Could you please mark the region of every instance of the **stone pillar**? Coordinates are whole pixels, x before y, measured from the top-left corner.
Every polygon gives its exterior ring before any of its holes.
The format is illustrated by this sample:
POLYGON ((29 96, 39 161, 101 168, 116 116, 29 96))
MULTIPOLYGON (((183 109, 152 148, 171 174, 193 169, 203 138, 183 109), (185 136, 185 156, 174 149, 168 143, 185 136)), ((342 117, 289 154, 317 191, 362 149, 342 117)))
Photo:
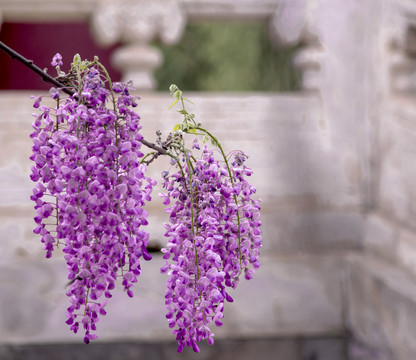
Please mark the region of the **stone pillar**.
POLYGON ((156 47, 149 45, 152 40, 159 39, 166 44, 172 44, 178 41, 182 34, 186 21, 184 14, 177 0, 120 0, 116 2, 112 0, 99 0, 91 21, 92 31, 98 43, 104 46, 121 42, 122 46, 114 52, 112 59, 115 68, 121 71, 123 81, 132 80, 138 90, 152 90, 156 87, 153 72, 162 62, 162 55, 156 47))
POLYGON ((313 2, 306 0, 280 0, 277 9, 270 22, 270 30, 272 41, 280 46, 291 46, 302 43, 304 46, 299 52, 294 60, 294 65, 301 70, 302 76, 302 88, 305 90, 316 90, 320 88, 320 71, 324 55, 325 55, 315 28, 313 26, 313 22, 311 18, 311 9, 313 2))
POLYGON ((408 95, 413 96, 416 92, 416 62, 415 58, 416 52, 416 29, 414 12, 398 7, 392 9, 392 13, 389 16, 389 24, 388 31, 384 31, 384 36, 382 40, 389 51, 387 67, 390 74, 389 90, 396 95, 408 95))

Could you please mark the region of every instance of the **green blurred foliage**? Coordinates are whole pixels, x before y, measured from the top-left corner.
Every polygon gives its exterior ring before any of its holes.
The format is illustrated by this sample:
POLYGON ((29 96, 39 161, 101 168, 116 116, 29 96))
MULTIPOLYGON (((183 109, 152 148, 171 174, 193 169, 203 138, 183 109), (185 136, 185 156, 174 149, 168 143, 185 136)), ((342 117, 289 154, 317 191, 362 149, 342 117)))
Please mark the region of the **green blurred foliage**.
POLYGON ((277 49, 271 44, 266 24, 206 23, 188 25, 179 44, 171 47, 167 46, 157 45, 162 51, 164 55, 164 64, 155 73, 158 84, 158 90, 167 90, 170 84, 175 83, 183 90, 204 91, 265 91, 282 92, 299 90, 300 74, 292 65, 292 60, 297 47, 285 49, 277 49))

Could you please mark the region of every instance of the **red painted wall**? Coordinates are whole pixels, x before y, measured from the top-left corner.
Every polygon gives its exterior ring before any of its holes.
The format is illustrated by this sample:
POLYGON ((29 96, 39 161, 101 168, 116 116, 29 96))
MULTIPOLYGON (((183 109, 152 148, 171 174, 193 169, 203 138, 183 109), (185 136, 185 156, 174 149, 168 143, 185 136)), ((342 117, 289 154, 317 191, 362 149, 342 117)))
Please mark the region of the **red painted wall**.
MULTIPOLYGON (((0 40, 27 58, 33 60, 36 65, 42 68, 48 67, 48 73, 56 77, 56 71, 50 64, 53 56, 59 52, 63 57, 64 66, 62 68, 64 71, 68 70, 73 58, 74 54, 79 53, 83 59, 93 59, 96 54, 109 71, 110 75, 114 81, 120 81, 120 74, 111 67, 109 59, 112 52, 116 46, 105 49, 99 48, 90 35, 88 23, 43 24, 3 23, 0 29, 0 40)), ((12 59, 4 52, 0 51, 0 90, 11 89, 49 89, 50 85, 42 81, 40 77, 16 60, 12 59)))

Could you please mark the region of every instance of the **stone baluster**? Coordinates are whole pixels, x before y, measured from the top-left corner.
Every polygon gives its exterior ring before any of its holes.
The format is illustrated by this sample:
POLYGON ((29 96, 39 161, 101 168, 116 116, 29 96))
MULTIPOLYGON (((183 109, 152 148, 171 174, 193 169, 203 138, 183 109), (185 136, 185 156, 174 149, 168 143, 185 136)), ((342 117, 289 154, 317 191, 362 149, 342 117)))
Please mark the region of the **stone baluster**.
POLYGON ((313 4, 307 0, 280 0, 276 11, 270 22, 270 31, 272 39, 278 46, 292 46, 298 44, 305 44, 295 57, 294 61, 294 65, 302 71, 302 89, 307 90, 315 90, 319 89, 321 85, 320 80, 321 75, 320 71, 324 54, 317 32, 313 25, 310 8, 313 4))
POLYGON ((102 45, 109 45, 121 42, 122 46, 115 50, 112 59, 114 67, 121 71, 123 81, 132 80, 138 90, 152 90, 156 87, 153 72, 162 62, 162 55, 156 47, 150 45, 151 41, 159 39, 166 44, 176 43, 181 37, 186 21, 185 16, 177 0, 121 0, 117 1, 109 0, 99 0, 92 16, 91 24, 93 33, 98 43, 102 45))
POLYGON ((388 33, 386 31, 385 41, 386 47, 389 51, 390 56, 388 57, 390 74, 391 79, 389 85, 392 92, 404 95, 407 94, 414 94, 416 91, 416 62, 415 58, 416 52, 416 25, 410 22, 405 12, 401 13, 399 12, 391 20, 393 25, 388 33))

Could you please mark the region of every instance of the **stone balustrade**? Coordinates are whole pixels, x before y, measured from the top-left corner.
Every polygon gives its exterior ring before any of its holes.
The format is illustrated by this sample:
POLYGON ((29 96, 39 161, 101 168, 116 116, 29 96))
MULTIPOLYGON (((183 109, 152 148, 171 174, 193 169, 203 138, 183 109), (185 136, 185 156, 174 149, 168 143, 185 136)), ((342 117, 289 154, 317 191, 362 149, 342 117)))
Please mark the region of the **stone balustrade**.
MULTIPOLYGON (((133 80, 137 89, 150 90, 155 88, 153 72, 163 61, 161 51, 149 44, 157 38, 166 44, 176 44, 180 39, 187 22, 212 21, 251 21, 268 23, 273 41, 281 45, 297 44, 305 40, 306 49, 313 31, 308 31, 305 16, 306 7, 302 1, 291 2, 286 0, 229 0, 225 1, 213 0, 120 0, 116 2, 109 0, 77 0, 73 1, 55 0, 0 0, 0 22, 48 22, 81 21, 89 22, 92 33, 97 43, 106 46, 117 43, 123 43, 114 53, 112 59, 114 67, 121 71, 124 80, 133 80)), ((314 75, 317 70, 315 52, 316 44, 312 41, 311 57, 306 51, 299 62, 301 70, 305 70, 304 88, 316 90, 317 82, 314 75)))
MULTIPOLYGON (((351 198, 335 199, 331 194, 344 192, 350 186, 347 181, 332 188, 323 187, 315 180, 322 169, 319 164, 329 162, 330 154, 322 152, 313 160, 306 153, 323 146, 319 122, 321 117, 319 97, 306 95, 277 95, 255 94, 219 96, 196 94, 186 94, 195 104, 193 110, 201 121, 221 139, 225 150, 244 149, 250 156, 249 165, 256 169, 252 180, 257 189, 258 197, 263 199, 264 245, 261 268, 253 281, 242 281, 238 291, 232 292, 235 302, 226 308, 226 323, 216 331, 217 338, 250 338, 288 336, 341 336, 344 330, 342 315, 342 269, 339 265, 346 251, 357 247, 361 220, 341 205, 348 207, 351 198), (289 152, 298 158, 296 167, 285 158, 289 152), (304 143, 293 154, 293 144, 300 142, 304 143), (313 243, 318 253, 308 255, 313 243), (319 233, 310 232, 318 223, 319 233), (279 160, 282 167, 271 166, 279 160), (261 301, 261 307, 252 305, 261 301)), ((77 337, 70 333, 65 323, 65 308, 67 300, 64 294, 64 286, 67 281, 65 262, 57 250, 52 259, 45 259, 39 237, 33 233, 33 203, 29 200, 32 184, 29 178, 31 145, 29 137, 32 112, 30 94, 26 92, 1 92, 0 97, 0 150, 9 155, 0 157, 0 227, 2 255, 0 261, 0 344, 17 343, 74 342, 77 337)), ((164 314, 164 283, 166 279, 158 269, 164 264, 161 256, 156 254, 152 262, 144 263, 136 297, 130 300, 120 289, 107 306, 108 315, 101 319, 99 325, 100 339, 108 341, 127 340, 169 340, 171 336, 164 314)), ((170 94, 143 94, 138 108, 142 119, 143 135, 150 140, 154 139, 156 129, 169 132, 181 116, 168 108, 171 101, 170 94)), ((150 214, 148 230, 153 243, 164 244, 162 223, 166 220, 162 203, 156 194, 163 189, 154 189, 153 201, 147 208, 150 214)), ((159 179, 165 158, 149 166, 149 175, 159 179)), ((333 172, 343 171, 334 163, 333 172)))

